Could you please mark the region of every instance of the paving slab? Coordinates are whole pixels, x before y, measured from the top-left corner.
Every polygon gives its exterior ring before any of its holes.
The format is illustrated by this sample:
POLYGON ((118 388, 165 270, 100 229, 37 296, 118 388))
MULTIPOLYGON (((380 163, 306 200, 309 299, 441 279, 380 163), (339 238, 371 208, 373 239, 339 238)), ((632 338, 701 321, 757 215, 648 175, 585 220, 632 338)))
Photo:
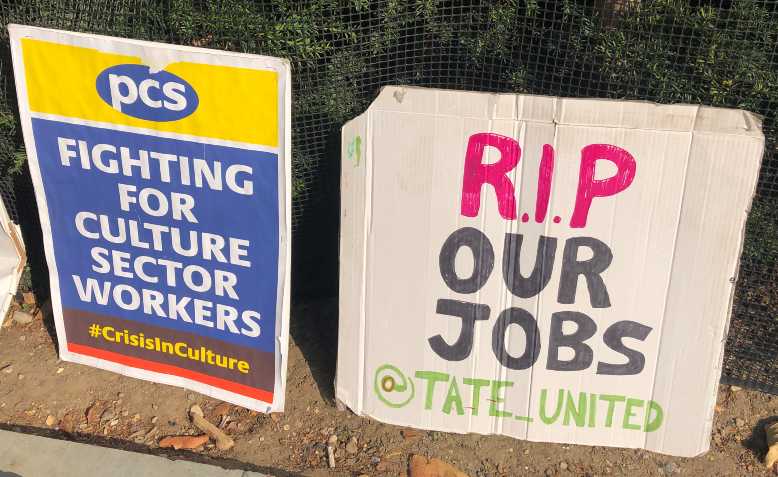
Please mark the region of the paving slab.
POLYGON ((32 435, 0 430, 0 477, 35 477, 39 476, 54 477, 103 477, 107 475, 114 477, 160 476, 171 477, 272 477, 265 474, 240 470, 229 470, 215 466, 179 460, 172 460, 161 457, 32 435))

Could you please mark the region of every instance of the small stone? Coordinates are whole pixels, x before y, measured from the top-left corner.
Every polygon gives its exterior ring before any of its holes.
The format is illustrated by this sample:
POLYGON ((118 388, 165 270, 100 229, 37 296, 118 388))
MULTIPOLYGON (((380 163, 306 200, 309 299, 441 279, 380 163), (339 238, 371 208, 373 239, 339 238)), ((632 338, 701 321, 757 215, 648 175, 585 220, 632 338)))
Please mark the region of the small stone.
POLYGON ((680 469, 678 465, 673 462, 667 462, 662 468, 662 472, 666 475, 668 476, 676 474, 680 472, 680 469))
POLYGON ((64 372, 64 368, 63 367, 59 367, 56 372, 56 374, 62 374, 60 373, 64 372))
POLYGON ((86 409, 85 414, 88 424, 92 425, 98 422, 101 416, 104 411, 104 403, 101 401, 95 401, 86 409))
POLYGON ((22 341, 26 341, 26 337, 27 336, 23 335, 19 337, 19 340, 22 341))
POLYGON ((133 422, 136 422, 140 420, 141 418, 140 414, 139 413, 135 413, 132 418, 133 422))
POLYGON ((102 412, 100 416, 100 423, 112 420, 114 417, 114 411, 109 408, 102 412))
POLYGON ((734 386, 730 386, 730 390, 733 392, 738 392, 742 390, 742 387, 733 385, 734 386))
POLYGON ((14 369, 12 364, 8 364, 1 368, 3 373, 9 374, 12 373, 14 369))
POLYGON ((114 419, 109 422, 109 426, 113 427, 117 425, 119 423, 119 419, 114 419))
POLYGON ((33 319, 33 315, 30 314, 21 310, 16 310, 13 314, 13 321, 20 324, 25 325, 31 323, 33 319))
POLYGON ((19 373, 17 376, 18 379, 20 380, 24 379, 24 374, 19 373))
POLYGON ((285 431, 289 431, 290 430, 290 426, 287 424, 286 423, 283 427, 284 432, 285 431))
POLYGON ((353 455, 357 453, 359 449, 358 446, 357 439, 353 436, 349 441, 346 446, 346 452, 353 455))
POLYGON ((53 426, 56 422, 56 418, 52 415, 48 415, 45 422, 48 427, 49 427, 53 426))
POLYGON ((118 392, 116 397, 120 399, 124 397, 124 393, 122 392, 118 392))
POLYGON ((158 420, 158 417, 157 416, 153 416, 151 419, 151 423, 154 424, 156 424, 158 420))
POLYGON ((34 293, 30 292, 24 292, 23 295, 23 300, 24 304, 29 305, 35 305, 36 301, 34 293))
POLYGON ((337 444, 338 440, 338 439, 337 435, 334 435, 334 434, 330 436, 327 441, 327 444, 331 446, 335 446, 337 444))
POLYGON ((214 410, 214 414, 217 416, 224 416, 229 415, 232 406, 228 403, 223 402, 215 407, 214 410))
POLYGON ((73 433, 76 427, 76 421, 74 417, 70 414, 66 414, 59 422, 59 428, 63 430, 64 432, 69 433, 73 433))
POLYGON ((741 418, 736 418, 735 422, 737 427, 742 427, 747 423, 741 418))
POLYGON ((413 455, 410 460, 409 469, 409 474, 411 477, 430 476, 464 477, 468 477, 465 473, 448 463, 435 458, 427 459, 426 457, 418 455, 413 455))
POLYGON ((135 433, 130 436, 130 439, 134 442, 138 444, 140 444, 144 443, 145 439, 145 430, 141 429, 135 433))
POLYGON ((568 464, 565 462, 561 462, 560 465, 560 469, 564 471, 568 469, 568 464))

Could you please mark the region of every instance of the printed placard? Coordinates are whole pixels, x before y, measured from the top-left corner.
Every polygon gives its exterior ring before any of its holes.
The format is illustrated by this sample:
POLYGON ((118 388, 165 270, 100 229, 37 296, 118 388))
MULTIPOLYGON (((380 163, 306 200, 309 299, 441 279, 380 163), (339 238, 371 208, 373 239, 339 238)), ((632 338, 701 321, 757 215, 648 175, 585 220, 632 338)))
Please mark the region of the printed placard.
POLYGON ((758 175, 764 142, 759 118, 744 111, 694 106, 386 87, 365 113, 345 125, 342 133, 340 314, 336 396, 356 412, 399 425, 446 431, 502 434, 530 440, 644 448, 688 457, 707 450, 726 333, 745 222, 758 175))
POLYGON ((281 59, 13 25, 9 27, 23 133, 42 223, 61 358, 144 379, 182 386, 259 411, 283 410, 288 332, 290 243, 290 67, 281 59))

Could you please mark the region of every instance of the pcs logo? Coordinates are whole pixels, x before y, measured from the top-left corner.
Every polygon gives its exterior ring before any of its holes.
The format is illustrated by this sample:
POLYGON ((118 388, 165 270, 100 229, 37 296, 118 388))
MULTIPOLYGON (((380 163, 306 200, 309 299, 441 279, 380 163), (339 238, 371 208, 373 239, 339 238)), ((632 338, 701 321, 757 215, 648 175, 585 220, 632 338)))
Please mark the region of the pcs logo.
POLYGON ((110 67, 101 72, 96 79, 96 89, 101 99, 115 110, 136 118, 158 122, 179 120, 192 114, 198 106, 199 100, 197 94, 190 84, 178 76, 163 70, 152 73, 148 66, 136 64, 123 64, 110 67))
POLYGON ((412 379, 395 366, 388 364, 384 364, 376 370, 374 381, 374 391, 379 399, 388 406, 394 408, 401 408, 408 404, 413 398, 415 394, 415 387, 412 379))

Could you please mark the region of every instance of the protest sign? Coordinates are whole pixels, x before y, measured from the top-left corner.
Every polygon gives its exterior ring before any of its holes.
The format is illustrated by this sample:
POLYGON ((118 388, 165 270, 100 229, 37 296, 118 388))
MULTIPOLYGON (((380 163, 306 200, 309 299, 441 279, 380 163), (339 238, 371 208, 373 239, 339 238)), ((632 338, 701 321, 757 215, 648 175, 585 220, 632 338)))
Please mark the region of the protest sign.
POLYGON ((503 434, 529 440, 643 448, 690 457, 708 449, 722 355, 746 217, 755 188, 764 144, 760 119, 744 111, 694 106, 386 87, 365 113, 345 125, 342 132, 340 313, 336 397, 356 412, 393 424, 445 431, 503 434))
POLYGON ((0 323, 3 322, 14 299, 26 262, 26 251, 19 226, 12 221, 2 200, 0 202, 0 323))
POLYGON ((61 358, 157 382, 182 386, 260 411, 283 410, 289 312, 290 156, 290 69, 286 60, 195 48, 11 25, 9 29, 22 127, 43 230, 61 358))

